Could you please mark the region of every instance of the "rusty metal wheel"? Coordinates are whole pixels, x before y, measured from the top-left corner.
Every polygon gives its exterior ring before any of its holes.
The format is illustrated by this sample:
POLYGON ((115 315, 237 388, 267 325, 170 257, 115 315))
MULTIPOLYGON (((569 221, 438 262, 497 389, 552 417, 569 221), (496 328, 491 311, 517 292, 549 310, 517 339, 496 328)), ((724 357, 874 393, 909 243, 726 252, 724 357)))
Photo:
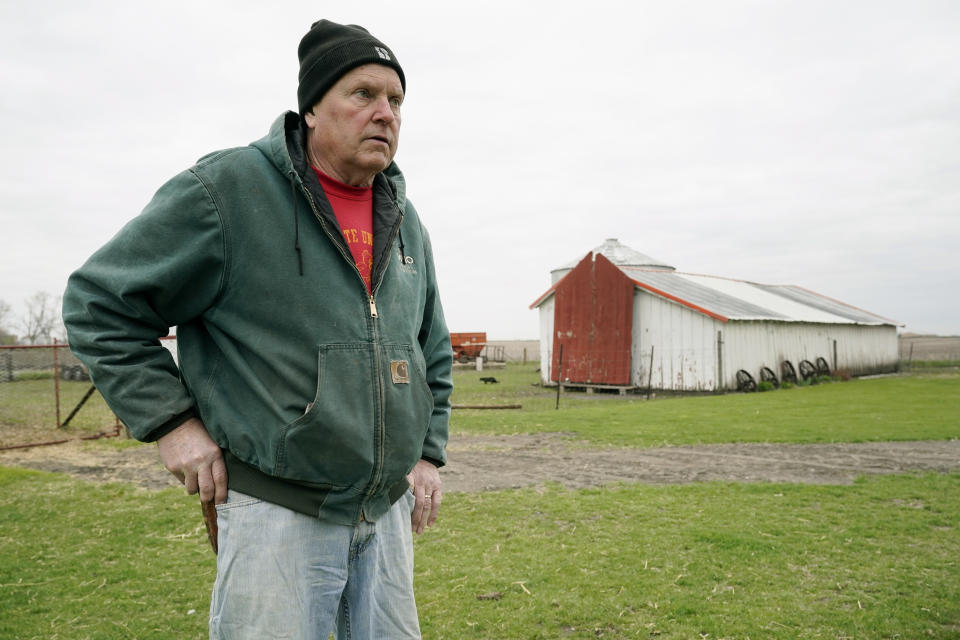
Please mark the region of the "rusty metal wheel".
POLYGON ((815 362, 816 370, 817 374, 821 376, 829 376, 831 372, 828 364, 826 360, 822 357, 818 357, 815 362))
POLYGON ((742 369, 736 373, 737 385, 738 391, 749 392, 757 391, 757 386, 756 382, 750 373, 742 369))
POLYGON ((786 382, 797 383, 798 379, 796 371, 792 363, 788 360, 784 360, 781 365, 781 376, 783 381, 786 382))
POLYGON ((760 375, 761 381, 770 382, 774 387, 778 389, 780 387, 780 383, 774 371, 768 367, 765 366, 760 369, 760 375))

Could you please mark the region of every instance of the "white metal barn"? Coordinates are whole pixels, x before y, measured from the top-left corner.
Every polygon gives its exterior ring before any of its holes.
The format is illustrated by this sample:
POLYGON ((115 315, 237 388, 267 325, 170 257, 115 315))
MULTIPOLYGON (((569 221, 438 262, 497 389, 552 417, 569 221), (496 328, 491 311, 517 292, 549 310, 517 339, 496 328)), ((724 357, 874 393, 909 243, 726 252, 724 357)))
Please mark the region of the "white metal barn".
POLYGON ((896 371, 898 360, 898 323, 794 285, 769 285, 719 277, 677 272, 675 268, 610 239, 579 261, 552 271, 553 286, 530 306, 540 312, 541 379, 547 384, 558 383, 558 372, 567 386, 642 388, 677 391, 712 391, 738 388, 738 372, 747 372, 753 380, 799 376, 815 371, 847 371, 851 376, 896 371))

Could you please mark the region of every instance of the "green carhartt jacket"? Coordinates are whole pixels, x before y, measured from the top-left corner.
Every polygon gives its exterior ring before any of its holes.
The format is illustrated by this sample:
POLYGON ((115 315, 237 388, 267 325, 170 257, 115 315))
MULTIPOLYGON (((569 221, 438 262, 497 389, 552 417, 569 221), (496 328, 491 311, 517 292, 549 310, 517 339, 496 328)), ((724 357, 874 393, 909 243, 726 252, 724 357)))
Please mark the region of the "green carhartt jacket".
POLYGON ((380 517, 406 486, 404 477, 421 457, 443 465, 448 431, 452 354, 438 294, 429 238, 405 192, 405 180, 394 164, 375 178, 373 296, 369 294, 318 181, 305 162, 300 117, 291 111, 279 117, 266 137, 247 146, 212 153, 161 187, 147 207, 70 277, 64 297, 64 316, 71 348, 84 363, 110 406, 139 440, 155 440, 196 414, 226 454, 230 486, 342 524, 380 517), (157 340, 177 326, 179 366, 157 340))

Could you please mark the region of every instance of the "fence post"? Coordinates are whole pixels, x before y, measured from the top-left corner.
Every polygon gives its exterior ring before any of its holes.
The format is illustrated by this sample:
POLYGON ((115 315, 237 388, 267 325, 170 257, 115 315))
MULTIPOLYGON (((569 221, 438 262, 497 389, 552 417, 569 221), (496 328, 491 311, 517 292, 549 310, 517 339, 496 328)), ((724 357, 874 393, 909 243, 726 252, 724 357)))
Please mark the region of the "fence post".
POLYGON ((717 331, 717 359, 718 377, 716 386, 716 390, 721 391, 725 390, 725 384, 723 368, 723 340, 722 331, 717 331))
POLYGON ((57 429, 61 428, 60 411, 60 376, 58 350, 58 340, 54 337, 53 344, 53 362, 55 386, 56 419, 57 429))
POLYGON ((563 352, 563 346, 561 343, 559 352, 558 363, 558 381, 557 392, 556 405, 555 409, 559 409, 559 405, 562 383, 562 374, 563 352))
POLYGON ((652 377, 654 361, 654 345, 651 344, 650 364, 648 370, 648 381, 646 399, 649 400, 651 395, 652 387, 652 377))
POLYGON ((6 362, 6 366, 7 382, 14 382, 13 358, 11 350, 5 350, 4 353, 6 362))

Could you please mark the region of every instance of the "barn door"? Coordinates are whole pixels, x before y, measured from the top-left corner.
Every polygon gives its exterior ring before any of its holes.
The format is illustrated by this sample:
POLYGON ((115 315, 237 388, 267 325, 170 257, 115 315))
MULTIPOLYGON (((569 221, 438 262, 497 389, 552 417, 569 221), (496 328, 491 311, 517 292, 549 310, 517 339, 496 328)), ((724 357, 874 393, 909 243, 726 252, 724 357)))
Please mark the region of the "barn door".
POLYGON ((562 380, 572 383, 606 385, 630 385, 634 284, 625 274, 602 255, 590 253, 558 284, 555 299, 554 341, 551 378, 558 382, 560 347, 563 346, 562 380))

